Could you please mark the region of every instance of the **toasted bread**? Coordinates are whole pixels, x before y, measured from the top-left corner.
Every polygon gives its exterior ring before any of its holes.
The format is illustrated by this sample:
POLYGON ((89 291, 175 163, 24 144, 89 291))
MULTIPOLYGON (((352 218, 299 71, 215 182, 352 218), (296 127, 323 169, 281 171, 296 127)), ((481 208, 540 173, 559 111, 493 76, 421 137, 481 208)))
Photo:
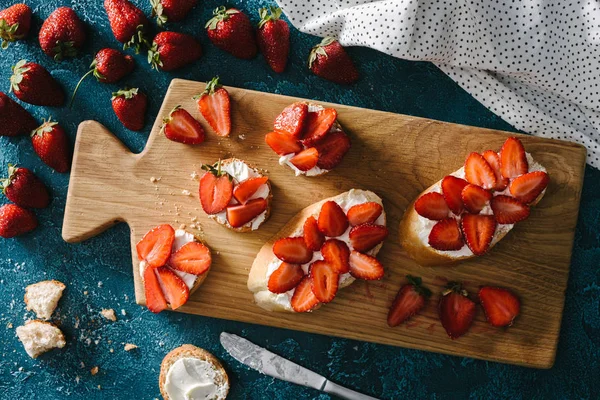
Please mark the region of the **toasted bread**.
POLYGON ((22 343, 27 353, 30 357, 35 358, 44 353, 55 348, 63 348, 66 343, 65 338, 61 330, 53 324, 49 322, 38 320, 29 320, 22 326, 17 327, 16 332, 19 339, 22 343))

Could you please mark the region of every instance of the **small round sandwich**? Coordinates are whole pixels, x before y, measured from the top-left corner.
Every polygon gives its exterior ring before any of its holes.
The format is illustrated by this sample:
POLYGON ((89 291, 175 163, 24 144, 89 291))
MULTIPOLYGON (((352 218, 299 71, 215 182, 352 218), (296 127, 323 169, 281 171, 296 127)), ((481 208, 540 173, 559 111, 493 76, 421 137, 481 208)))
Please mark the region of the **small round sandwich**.
POLYGON ((202 207, 209 217, 221 225, 238 232, 249 232, 257 230, 269 218, 271 210, 272 192, 269 179, 256 168, 237 158, 229 158, 218 162, 212 165, 203 165, 202 168, 206 171, 200 180, 199 194, 202 207))
POLYGON ((161 394, 165 400, 185 400, 189 399, 224 400, 227 396, 229 389, 229 381, 227 373, 217 358, 205 350, 189 344, 185 344, 168 353, 162 361, 159 379, 159 386, 161 394))

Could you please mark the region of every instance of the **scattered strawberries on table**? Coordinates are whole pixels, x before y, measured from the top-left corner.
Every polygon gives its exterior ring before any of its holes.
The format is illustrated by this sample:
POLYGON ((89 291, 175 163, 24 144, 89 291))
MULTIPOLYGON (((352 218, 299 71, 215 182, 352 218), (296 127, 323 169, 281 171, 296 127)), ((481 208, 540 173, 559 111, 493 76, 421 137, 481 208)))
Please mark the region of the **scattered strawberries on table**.
POLYGON ((0 207, 0 237, 6 238, 10 238, 24 234, 33 230, 38 226, 37 218, 35 216, 33 212, 14 204, 6 204, 0 207))
POLYGON ((199 195, 202 207, 205 212, 210 215, 219 213, 225 209, 229 203, 233 195, 233 184, 232 177, 227 173, 221 170, 221 162, 219 161, 216 166, 208 165, 203 165, 201 169, 208 171, 200 178, 199 195))
POLYGON ((469 329, 472 324, 476 310, 476 305, 468 296, 468 292, 462 288, 460 284, 455 282, 451 282, 447 285, 447 289, 442 294, 439 304, 439 315, 442 325, 450 338, 455 339, 465 334, 469 329))
POLYGON ((140 51, 142 46, 148 47, 148 43, 145 36, 149 25, 149 22, 143 12, 128 0, 104 0, 104 6, 107 13, 112 32, 117 40, 124 44, 124 49, 133 48, 137 55, 140 51))
POLYGON ((398 326, 420 312, 423 308, 431 295, 431 291, 422 285, 422 278, 409 275, 407 276, 408 283, 402 286, 399 290, 390 308, 387 319, 387 322, 390 327, 398 326))
POLYGON ((169 22, 178 22, 184 19, 191 10, 191 9, 197 5, 198 0, 150 0, 152 8, 152 17, 156 17, 158 26, 162 26, 169 22))
POLYGON ((203 143, 205 139, 205 132, 201 125, 189 112, 178 105, 171 110, 168 117, 163 119, 163 127, 162 129, 166 137, 170 140, 186 144, 194 145, 203 143))
POLYGON ((148 52, 148 61, 153 69, 160 69, 164 71, 169 71, 177 69, 189 64, 199 59, 202 55, 202 49, 200 44, 193 36, 181 33, 166 31, 156 35, 154 39, 151 47, 148 52))
POLYGON ((86 39, 85 26, 73 9, 66 7, 61 7, 53 11, 44 22, 39 33, 39 39, 40 45, 45 54, 53 58, 57 61, 61 61, 65 58, 75 57, 83 45, 86 39))
POLYGON ((111 100, 112 107, 117 117, 126 128, 135 131, 139 131, 143 129, 145 122, 145 117, 147 106, 147 96, 138 89, 140 88, 132 88, 113 92, 111 100))
POLYGON ((233 8, 227 9, 222 5, 213 11, 213 18, 208 21, 205 26, 207 30, 208 36, 212 43, 219 48, 241 59, 250 59, 256 56, 257 52, 257 46, 254 31, 248 16, 239 10, 233 8))
POLYGON ((288 24, 284 21, 280 19, 282 11, 279 7, 270 6, 272 7, 259 9, 259 15, 261 19, 258 25, 257 37, 258 47, 273 71, 280 73, 284 71, 287 63, 290 47, 290 33, 288 24))
POLYGON ((220 136, 229 136, 231 129, 230 104, 230 99, 229 94, 226 89, 219 84, 219 77, 216 77, 207 83, 205 91, 193 98, 197 101, 200 112, 204 118, 215 132, 220 136))
POLYGON ((0 11, 0 39, 2 39, 1 49, 6 49, 11 41, 12 42, 23 39, 28 35, 30 29, 32 12, 30 7, 24 4, 18 3, 0 11))
POLYGON ((58 172, 63 173, 68 172, 71 166, 72 152, 68 136, 62 127, 58 123, 53 121, 50 118, 31 133, 33 148, 43 162, 58 172))
POLYGON ((520 314, 520 302, 517 296, 508 289, 486 286, 480 288, 478 295, 487 320, 490 324, 496 327, 502 327, 511 326, 514 320, 520 314))
POLYGON ((36 105, 47 106, 60 106, 64 104, 65 98, 64 92, 62 88, 59 84, 45 68, 38 64, 24 60, 20 60, 16 65, 12 67, 13 73, 10 79, 10 90, 14 92, 17 98, 25 102, 36 105))
POLYGON ((0 136, 15 136, 29 134, 38 126, 38 122, 19 104, 13 100, 4 93, 0 91, 0 136))
POLYGON ((308 63, 309 67, 314 74, 328 80, 342 84, 351 84, 358 80, 359 74, 352 60, 336 39, 331 37, 325 37, 321 43, 313 47, 310 53, 308 63))
POLYGON ((44 183, 29 169, 8 164, 8 177, 5 179, 0 179, 0 188, 2 188, 4 195, 11 201, 17 205, 24 208, 44 208, 48 206, 50 199, 48 190, 44 183))

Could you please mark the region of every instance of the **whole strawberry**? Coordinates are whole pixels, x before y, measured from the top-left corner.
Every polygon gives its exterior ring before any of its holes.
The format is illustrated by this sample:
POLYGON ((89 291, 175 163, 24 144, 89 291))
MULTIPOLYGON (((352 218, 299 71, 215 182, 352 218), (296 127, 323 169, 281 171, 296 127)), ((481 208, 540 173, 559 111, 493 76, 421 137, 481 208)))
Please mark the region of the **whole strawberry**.
POLYGON ((8 199, 19 206, 26 208, 43 208, 47 207, 50 201, 48 190, 42 181, 29 169, 15 166, 8 163, 8 178, 0 180, 0 186, 8 199))
POLYGON ((86 36, 84 24, 79 18, 73 9, 66 7, 59 7, 44 21, 39 33, 39 39, 40 45, 44 53, 58 61, 68 57, 75 57, 85 42, 86 36))
POLYGON ((4 204, 0 209, 0 237, 6 238, 10 238, 24 234, 33 230, 38 226, 38 223, 34 213, 15 204, 4 204))
POLYGON ((13 74, 10 78, 10 90, 14 92, 17 98, 25 102, 36 105, 45 106, 60 106, 64 104, 65 96, 63 90, 59 84, 45 68, 36 63, 21 60, 16 65, 12 67, 13 74))
POLYGON ((342 84, 350 84, 358 80, 359 74, 351 59, 337 40, 331 37, 325 37, 321 43, 312 48, 309 58, 308 64, 313 73, 325 79, 342 84))
POLYGON ((243 59, 250 59, 256 56, 257 48, 255 37, 251 23, 247 15, 240 11, 234 8, 226 9, 223 5, 213 11, 213 18, 209 20, 205 26, 210 40, 216 46, 221 49, 230 53, 236 57, 243 59))
POLYGON ((258 47, 263 54, 269 65, 275 72, 280 73, 284 71, 287 63, 290 46, 290 33, 288 24, 284 21, 280 19, 281 13, 281 9, 277 7, 270 7, 270 12, 264 7, 259 10, 259 14, 261 21, 259 22, 257 35, 258 47))
POLYGON ((120 42, 124 44, 124 49, 133 48, 137 55, 142 46, 148 46, 147 38, 145 39, 146 32, 149 22, 143 12, 128 0, 105 0, 104 5, 110 23, 111 29, 116 39, 120 42))
POLYGON ((148 52, 148 61, 151 65, 153 69, 160 69, 166 71, 177 69, 193 62, 201 57, 202 53, 202 49, 200 43, 193 37, 187 34, 165 31, 155 35, 152 46, 148 52))
POLYGON ((13 100, 4 93, 0 91, 0 136, 15 136, 27 134, 30 134, 38 125, 37 121, 19 104, 13 100))
POLYGON ((42 125, 32 132, 32 143, 34 150, 43 162, 58 172, 63 173, 69 171, 71 164, 72 152, 68 137, 62 127, 58 123, 53 121, 50 118, 42 124, 42 125))
POLYGON ((192 8, 198 4, 198 0, 150 0, 152 8, 152 17, 156 17, 158 26, 162 26, 168 22, 177 22, 183 20, 192 8))
POLYGON ((1 45, 2 49, 6 49, 11 41, 12 42, 25 38, 28 34, 30 29, 32 12, 30 8, 24 4, 16 4, 1 11, 0 12, 0 39, 2 39, 2 43, 1 45))
POLYGON ((113 93, 112 102, 112 107, 117 117, 126 128, 135 131, 142 130, 144 126, 145 116, 147 105, 147 98, 144 93, 140 92, 138 88, 134 88, 126 90, 121 90, 113 93))

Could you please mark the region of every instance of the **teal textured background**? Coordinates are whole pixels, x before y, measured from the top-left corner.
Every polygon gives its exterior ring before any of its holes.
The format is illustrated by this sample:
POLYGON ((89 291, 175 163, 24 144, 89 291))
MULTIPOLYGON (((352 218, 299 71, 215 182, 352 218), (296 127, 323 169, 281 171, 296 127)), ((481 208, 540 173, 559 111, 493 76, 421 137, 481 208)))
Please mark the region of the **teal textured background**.
MULTIPOLYGON (((551 370, 538 370, 289 331, 208 318, 165 312, 156 316, 135 304, 130 259, 129 233, 126 224, 118 226, 87 242, 71 245, 61 241, 62 219, 69 176, 54 173, 36 157, 27 138, 0 138, 0 166, 12 162, 33 169, 50 187, 54 198, 50 208, 37 212, 41 225, 35 232, 16 239, 0 241, 0 399, 127 398, 153 399, 160 396, 157 383, 160 361, 170 349, 189 342, 211 351, 223 361, 232 381, 231 399, 291 399, 310 398, 329 399, 327 395, 262 376, 231 359, 220 346, 217 338, 222 331, 234 332, 349 387, 385 399, 399 398, 464 399, 470 398, 543 399, 600 398, 600 171, 587 167, 556 363, 551 370), (23 298, 25 285, 53 277, 68 285, 54 317, 67 336, 67 347, 30 360, 16 338, 14 328, 33 315, 25 312, 23 298), (119 321, 110 323, 98 315, 101 308, 115 308, 119 321), (125 353, 123 343, 136 343, 140 349, 125 353), (98 365, 100 373, 91 377, 90 368, 98 365)), ((431 64, 399 60, 365 48, 353 48, 348 51, 357 63, 363 79, 348 88, 321 80, 308 72, 305 63, 309 50, 319 39, 292 30, 292 56, 285 74, 272 73, 261 56, 251 61, 238 60, 211 46, 202 27, 220 1, 202 1, 185 21, 168 28, 189 33, 201 40, 205 54, 199 62, 173 73, 151 71, 142 55, 136 57, 136 70, 118 86, 101 84, 90 78, 83 84, 73 111, 24 105, 40 120, 51 115, 65 127, 73 141, 78 123, 89 118, 102 122, 135 152, 141 151, 170 81, 174 77, 205 81, 218 74, 227 85, 395 112, 484 127, 514 131, 512 127, 491 113, 431 64), (110 93, 125 85, 139 87, 150 96, 146 129, 139 134, 122 128, 110 106, 110 93)), ((0 90, 8 91, 10 67, 23 58, 43 64, 69 93, 88 68, 94 53, 102 47, 120 47, 112 35, 101 0, 56 1, 26 0, 34 11, 33 33, 26 41, 13 44, 0 55, 0 90), (81 56, 58 64, 40 52, 36 34, 43 20, 58 6, 72 6, 88 27, 88 41, 81 56)), ((256 10, 270 2, 248 0, 228 2, 247 12, 255 24, 258 19, 256 10)), ((134 0, 149 16, 149 1, 134 0)), ((13 2, 0 0, 0 10, 13 2)))

